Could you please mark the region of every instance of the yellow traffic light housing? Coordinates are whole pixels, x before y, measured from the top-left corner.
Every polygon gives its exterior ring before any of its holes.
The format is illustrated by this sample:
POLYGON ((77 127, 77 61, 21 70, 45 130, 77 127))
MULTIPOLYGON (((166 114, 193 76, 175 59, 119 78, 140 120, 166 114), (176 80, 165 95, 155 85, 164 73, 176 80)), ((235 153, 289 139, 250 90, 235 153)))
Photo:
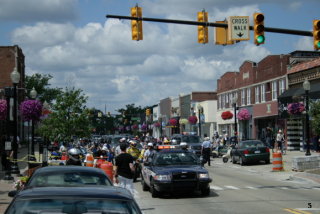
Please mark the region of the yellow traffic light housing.
MULTIPOLYGON (((208 43, 208 26, 203 26, 198 25, 198 43, 200 43, 204 44, 208 43)), ((206 22, 207 24, 208 20, 208 12, 202 11, 203 12, 198 12, 198 17, 197 15, 198 21, 199 22, 206 22)))
POLYGON ((150 109, 146 109, 146 116, 149 116, 151 114, 151 110, 150 109))
MULTIPOLYGON (((229 40, 228 39, 228 33, 227 28, 220 27, 216 27, 215 30, 215 44, 218 45, 231 45, 235 43, 235 41, 229 40)), ((224 21, 216 21, 216 23, 221 23, 225 24, 228 22, 224 21)))
MULTIPOLYGON (((137 40, 135 41, 143 40, 143 34, 142 21, 140 20, 131 20, 132 36, 132 40, 137 40)), ((137 6, 132 8, 131 9, 131 15, 132 17, 136 17, 141 18, 142 16, 142 8, 137 6)))
POLYGON ((264 23, 264 15, 261 13, 254 13, 254 43, 257 45, 264 44, 265 40, 264 31, 265 30, 264 23))
POLYGON ((313 30, 314 46, 314 50, 319 50, 320 48, 320 20, 314 20, 313 23, 313 30))

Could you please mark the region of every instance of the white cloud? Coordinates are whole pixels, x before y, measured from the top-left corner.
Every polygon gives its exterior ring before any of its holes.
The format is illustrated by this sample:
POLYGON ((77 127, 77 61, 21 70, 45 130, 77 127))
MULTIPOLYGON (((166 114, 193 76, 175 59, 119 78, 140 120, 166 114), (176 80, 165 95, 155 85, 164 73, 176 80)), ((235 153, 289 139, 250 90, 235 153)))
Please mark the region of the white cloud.
POLYGON ((295 45, 295 48, 298 50, 306 50, 313 51, 313 38, 311 37, 301 37, 295 45))

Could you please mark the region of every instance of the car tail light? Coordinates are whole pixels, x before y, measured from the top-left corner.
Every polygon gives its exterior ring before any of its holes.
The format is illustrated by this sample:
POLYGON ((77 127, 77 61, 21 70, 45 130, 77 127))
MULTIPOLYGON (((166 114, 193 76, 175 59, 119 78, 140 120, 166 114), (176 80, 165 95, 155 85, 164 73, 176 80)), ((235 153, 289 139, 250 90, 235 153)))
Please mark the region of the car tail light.
POLYGON ((243 153, 245 154, 249 154, 249 151, 248 150, 244 150, 243 153))
POLYGON ((270 149, 268 148, 266 148, 266 152, 269 153, 270 153, 270 149))

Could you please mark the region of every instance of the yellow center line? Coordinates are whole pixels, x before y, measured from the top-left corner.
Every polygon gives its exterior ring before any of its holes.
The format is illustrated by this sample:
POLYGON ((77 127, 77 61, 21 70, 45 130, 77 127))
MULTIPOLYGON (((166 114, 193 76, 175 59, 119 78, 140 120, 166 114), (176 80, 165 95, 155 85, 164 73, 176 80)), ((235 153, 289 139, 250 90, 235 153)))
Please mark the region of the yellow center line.
POLYGON ((306 211, 294 209, 287 208, 283 210, 285 210, 285 211, 296 214, 313 214, 311 213, 306 211))

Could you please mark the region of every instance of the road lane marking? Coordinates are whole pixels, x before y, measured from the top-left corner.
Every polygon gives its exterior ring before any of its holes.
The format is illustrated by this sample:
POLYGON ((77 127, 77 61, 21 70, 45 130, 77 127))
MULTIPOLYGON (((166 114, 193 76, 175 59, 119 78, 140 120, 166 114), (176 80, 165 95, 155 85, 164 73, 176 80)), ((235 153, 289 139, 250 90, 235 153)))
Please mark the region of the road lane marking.
POLYGON ((239 188, 232 186, 231 186, 225 185, 227 186, 223 186, 229 189, 238 190, 239 190, 239 188))
POLYGON ((246 186, 246 188, 250 189, 257 190, 258 188, 250 186, 246 186))
POLYGON ((217 190, 224 190, 224 189, 218 186, 216 186, 212 185, 211 187, 210 185, 210 189, 217 190))
POLYGON ((287 187, 280 187, 280 189, 281 189, 285 190, 289 188, 287 187))
POLYGON ((312 213, 300 210, 296 208, 297 209, 293 209, 288 208, 284 209, 285 211, 295 214, 312 214, 312 213))

